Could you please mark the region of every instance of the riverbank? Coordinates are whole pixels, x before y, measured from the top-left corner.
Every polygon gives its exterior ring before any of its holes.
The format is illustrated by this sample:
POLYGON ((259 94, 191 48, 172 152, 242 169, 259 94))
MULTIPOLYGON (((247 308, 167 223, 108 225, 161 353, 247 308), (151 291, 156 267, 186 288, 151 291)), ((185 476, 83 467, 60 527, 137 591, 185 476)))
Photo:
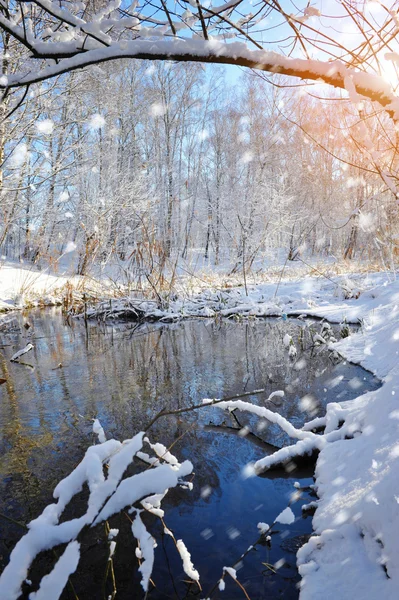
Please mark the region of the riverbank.
POLYGON ((48 269, 39 270, 30 266, 9 262, 5 262, 0 267, 0 312, 4 312, 36 306, 52 306, 62 304, 62 299, 66 292, 66 286, 69 284, 78 285, 78 278, 67 273, 56 273, 52 272, 48 269))
MULTIPOLYGON (((350 300, 343 305, 332 304, 314 308, 314 314, 334 320, 341 316, 343 307, 348 318, 357 317, 363 319, 362 331, 333 346, 349 360, 361 365, 376 375, 384 383, 380 389, 363 395, 349 403, 340 403, 345 412, 345 424, 352 429, 352 439, 340 439, 327 445, 320 453, 316 468, 316 484, 319 501, 312 525, 317 535, 298 552, 298 563, 301 576, 301 600, 314 599, 322 593, 325 599, 342 598, 397 599, 399 591, 399 485, 398 480, 399 438, 399 288, 398 282, 385 280, 380 282, 357 299, 350 300)), ((327 420, 332 430, 336 407, 331 403, 327 408, 327 420)))

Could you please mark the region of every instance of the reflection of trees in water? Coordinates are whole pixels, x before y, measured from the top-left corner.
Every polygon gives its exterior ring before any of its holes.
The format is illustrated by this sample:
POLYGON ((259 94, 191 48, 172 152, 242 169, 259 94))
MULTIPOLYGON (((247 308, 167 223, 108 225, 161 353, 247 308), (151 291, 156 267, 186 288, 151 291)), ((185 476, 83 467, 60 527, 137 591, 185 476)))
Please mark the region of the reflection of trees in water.
MULTIPOLYGON (((327 367, 325 354, 306 361, 306 368, 299 369, 289 360, 282 340, 287 331, 296 341, 304 325, 276 320, 235 322, 195 321, 162 326, 147 324, 131 333, 129 324, 98 325, 89 323, 88 333, 80 321, 73 321, 71 327, 65 326, 58 312, 33 314, 35 372, 28 372, 18 364, 9 373, 7 361, 3 358, 3 374, 6 373, 9 408, 2 407, 1 424, 5 447, 9 450, 2 462, 2 473, 15 472, 22 463, 35 456, 36 462, 57 463, 60 451, 77 459, 81 448, 86 444, 90 418, 103 417, 108 434, 121 438, 130 437, 164 406, 178 408, 207 396, 221 396, 253 387, 264 387, 266 396, 276 389, 291 389, 283 405, 275 408, 289 418, 297 413, 297 405, 289 400, 307 386, 317 371, 327 367), (53 370, 61 362, 64 368, 53 370), (49 452, 38 452, 38 448, 44 448, 49 452)), ((185 422, 219 422, 224 417, 211 409, 183 417, 181 421, 165 419, 156 426, 156 433, 169 443, 182 432, 185 422)), ((180 443, 183 449, 190 438, 190 452, 199 457, 203 451, 201 437, 191 435, 180 443)), ((13 333, 8 337, 17 345, 22 343, 21 335, 13 333)))
MULTIPOLYGON (((51 316, 41 314, 33 315, 35 351, 35 371, 30 373, 17 364, 7 376, 9 389, 14 384, 12 405, 7 413, 2 409, 1 425, 6 444, 16 448, 15 431, 26 440, 22 451, 29 455, 30 441, 44 435, 43 443, 48 444, 49 454, 68 449, 68 453, 86 444, 90 418, 101 416, 108 434, 124 438, 139 430, 161 407, 178 408, 207 396, 220 396, 264 386, 266 398, 275 389, 289 390, 283 403, 275 408, 289 418, 298 415, 298 406, 291 400, 308 387, 318 372, 329 366, 326 355, 319 354, 304 362, 300 352, 295 364, 289 360, 282 340, 287 331, 296 341, 305 324, 298 327, 298 322, 276 320, 236 322, 193 321, 164 326, 147 324, 131 334, 128 324, 98 325, 90 323, 87 333, 81 322, 73 321, 72 327, 66 327, 55 310, 51 316), (52 370, 60 362, 64 368, 52 370)), ((170 419, 157 425, 157 433, 166 436, 166 441, 173 441, 173 435, 179 435, 184 422, 197 421, 204 424, 223 418, 217 411, 205 411, 186 416, 181 422, 170 419)), ((17 345, 21 343, 20 335, 12 334, 11 339, 17 345)), ((263 403, 261 397, 252 400, 263 403)))

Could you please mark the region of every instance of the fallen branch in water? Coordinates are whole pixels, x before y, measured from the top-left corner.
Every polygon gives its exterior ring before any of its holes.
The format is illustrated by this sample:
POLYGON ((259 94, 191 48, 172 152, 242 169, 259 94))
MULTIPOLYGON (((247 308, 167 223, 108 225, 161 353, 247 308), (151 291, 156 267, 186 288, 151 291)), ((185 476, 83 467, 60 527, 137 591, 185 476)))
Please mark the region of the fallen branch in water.
MULTIPOLYGON (((146 433, 158 419, 164 416, 180 414, 204 408, 205 406, 214 405, 249 396, 254 395, 258 395, 265 392, 264 388, 247 392, 239 393, 225 398, 208 400, 206 404, 204 400, 198 404, 182 408, 173 410, 166 410, 165 407, 161 409, 149 423, 145 428, 146 433)), ((275 393, 273 393, 269 398, 273 397, 275 393)))
POLYGON ((11 357, 10 361, 13 362, 17 362, 21 356, 22 356, 32 350, 35 347, 30 343, 28 343, 24 348, 18 351, 11 357))

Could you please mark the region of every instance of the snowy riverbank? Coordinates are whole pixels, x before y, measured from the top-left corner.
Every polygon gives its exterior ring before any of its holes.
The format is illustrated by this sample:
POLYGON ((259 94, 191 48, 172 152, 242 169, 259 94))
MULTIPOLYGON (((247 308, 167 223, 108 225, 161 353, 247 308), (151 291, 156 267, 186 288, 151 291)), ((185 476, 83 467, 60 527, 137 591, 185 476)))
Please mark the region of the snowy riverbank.
POLYGON ((71 281, 76 282, 77 277, 71 277, 66 273, 58 274, 50 272, 48 268, 41 271, 30 266, 9 262, 0 265, 0 312, 24 308, 28 306, 42 305, 43 306, 62 304, 62 291, 65 287, 67 283, 71 281))
MULTIPOLYGON (((327 600, 361 598, 376 600, 383 594, 386 600, 395 600, 399 593, 399 479, 398 475, 399 451, 399 283, 388 274, 354 275, 331 279, 309 278, 298 281, 284 281, 279 285, 271 283, 248 287, 248 296, 243 288, 204 290, 191 297, 176 297, 161 310, 156 302, 121 299, 103 304, 115 318, 130 306, 140 306, 144 316, 168 321, 195 317, 278 316, 306 314, 326 318, 334 322, 362 322, 362 328, 358 333, 337 343, 334 347, 349 360, 373 372, 384 383, 378 390, 365 394, 350 402, 328 404, 324 437, 316 467, 316 487, 319 498, 313 524, 315 535, 297 554, 301 583, 301 600, 313 600, 322 596, 327 600)), ((305 427, 299 432, 304 440, 305 427)), ((97 308, 87 311, 94 315, 97 308)))
POLYGON ((176 286, 176 293, 156 300, 144 300, 136 296, 132 296, 101 302, 87 308, 87 316, 94 318, 141 318, 166 322, 195 317, 212 318, 218 316, 225 318, 242 317, 278 317, 304 315, 326 318, 331 322, 359 323, 365 314, 385 301, 381 296, 391 278, 386 274, 374 273, 372 274, 352 274, 348 276, 338 276, 330 279, 322 277, 298 277, 280 282, 276 281, 254 285, 235 287, 212 287, 188 294, 182 286, 176 286))
MULTIPOLYGON (((399 287, 397 282, 378 281, 378 285, 360 296, 358 300, 351 300, 343 304, 331 304, 315 309, 315 313, 336 320, 343 315, 339 313, 344 307, 347 317, 360 316, 364 324, 361 332, 334 345, 345 357, 371 371, 383 381, 382 387, 376 391, 362 395, 350 403, 340 403, 345 412, 345 425, 353 431, 353 439, 341 439, 326 445, 319 456, 316 469, 316 485, 319 498, 318 507, 313 520, 313 526, 317 535, 298 552, 298 561, 302 582, 301 600, 315 599, 322 593, 325 599, 341 598, 396 599, 399 593, 399 482, 398 474, 399 444, 399 287)), ((326 417, 332 416, 336 407, 329 404, 326 417)))

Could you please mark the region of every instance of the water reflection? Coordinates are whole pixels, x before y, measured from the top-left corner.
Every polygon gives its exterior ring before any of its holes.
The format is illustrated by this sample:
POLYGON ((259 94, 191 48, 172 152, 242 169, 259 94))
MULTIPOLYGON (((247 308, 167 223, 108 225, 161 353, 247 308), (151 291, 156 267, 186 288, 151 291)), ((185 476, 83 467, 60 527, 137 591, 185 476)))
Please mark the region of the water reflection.
MULTIPOLYGON (((311 330, 319 330, 319 324, 277 320, 237 322, 194 321, 168 325, 97 324, 89 321, 87 329, 80 320, 67 325, 58 310, 29 313, 30 330, 23 329, 24 315, 15 315, 13 326, 0 327, 0 376, 8 380, 0 388, 0 512, 15 521, 26 522, 36 516, 51 499, 51 491, 57 481, 75 466, 92 440, 90 419, 99 417, 108 436, 124 439, 139 431, 162 407, 177 408, 198 402, 204 397, 219 397, 261 387, 265 388, 265 394, 252 400, 261 403, 275 389, 285 389, 286 396, 276 409, 298 425, 324 407, 327 401, 350 398, 379 384, 361 368, 346 364, 335 365, 323 349, 311 349, 311 330), (30 340, 35 349, 23 358, 28 365, 9 363, 9 357, 30 340), (288 332, 298 347, 297 361, 289 360, 283 339, 288 332), (305 394, 312 400, 304 403, 301 399, 305 394)), ((231 417, 212 407, 195 413, 162 419, 155 426, 151 437, 168 444, 179 438, 174 451, 181 458, 191 458, 195 468, 194 491, 178 491, 165 503, 167 524, 187 543, 206 590, 220 577, 222 567, 235 561, 257 537, 256 525, 260 521, 271 522, 286 505, 296 479, 304 485, 312 483, 311 472, 280 473, 264 478, 243 479, 241 472, 244 466, 271 451, 269 444, 281 445, 287 441, 274 426, 259 427, 254 432, 265 441, 248 436, 243 438, 220 426, 237 426, 231 417)), ((309 500, 305 498, 293 507, 298 520, 275 535, 271 549, 264 548, 247 558, 240 578, 253 598, 279 597, 297 598, 295 556, 285 539, 310 534, 311 522, 300 519, 300 505, 309 500), (285 556, 287 563, 275 576, 263 563, 273 563, 285 556)), ((154 578, 159 588, 151 593, 151 598, 184 597, 186 590, 180 560, 166 538, 159 547, 154 578)), ((139 597, 139 577, 135 567, 133 540, 128 532, 121 533, 116 570, 118 598, 139 597)), ((86 576, 79 576, 75 582, 81 598, 97 598, 93 586, 105 557, 95 560, 92 549, 84 555, 86 576)), ((10 550, 21 535, 21 527, 1 517, 0 566, 6 564, 10 550)), ((240 589, 229 581, 224 598, 243 597, 240 589)), ((153 532, 160 531, 160 523, 152 523, 153 532)))

